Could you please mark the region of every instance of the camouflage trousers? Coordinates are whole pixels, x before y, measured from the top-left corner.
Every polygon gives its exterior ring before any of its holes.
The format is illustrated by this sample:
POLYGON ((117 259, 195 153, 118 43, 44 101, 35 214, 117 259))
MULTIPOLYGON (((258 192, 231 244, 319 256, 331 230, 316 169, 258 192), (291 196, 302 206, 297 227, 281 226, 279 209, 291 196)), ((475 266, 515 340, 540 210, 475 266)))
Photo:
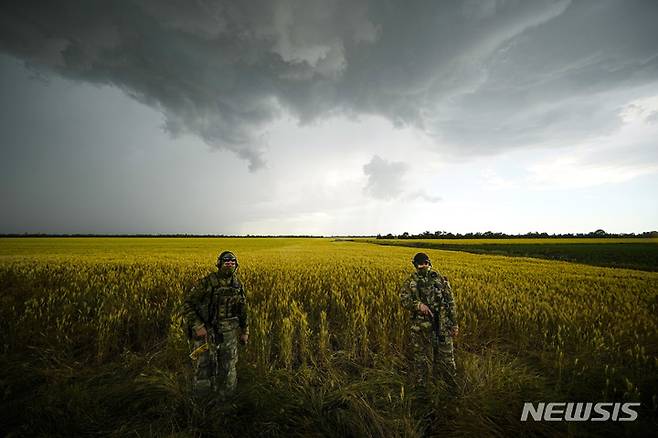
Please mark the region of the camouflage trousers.
POLYGON ((445 335, 439 338, 434 330, 416 327, 418 330, 411 330, 411 339, 413 350, 413 366, 416 378, 420 384, 421 383, 438 378, 443 378, 446 383, 451 386, 455 386, 456 366, 454 356, 454 349, 452 337, 445 335))
MULTIPOLYGON (((237 385, 237 377, 236 366, 238 358, 238 342, 236 329, 217 333, 216 346, 211 344, 209 349, 200 354, 194 362, 194 392, 200 395, 207 394, 211 392, 215 393, 221 398, 225 398, 229 396, 234 392, 237 385)), ((201 346, 206 342, 205 339, 194 339, 193 344, 193 350, 201 346)))

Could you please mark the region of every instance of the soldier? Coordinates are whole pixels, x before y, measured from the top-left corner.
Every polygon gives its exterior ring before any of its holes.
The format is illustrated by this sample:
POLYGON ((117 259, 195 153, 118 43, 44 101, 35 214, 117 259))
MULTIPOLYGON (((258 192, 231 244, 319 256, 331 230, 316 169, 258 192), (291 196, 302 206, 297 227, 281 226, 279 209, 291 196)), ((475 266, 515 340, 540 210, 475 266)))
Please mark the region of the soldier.
POLYGON ((238 260, 232 252, 224 251, 219 255, 216 265, 218 270, 199 280, 186 296, 183 305, 184 316, 188 326, 188 333, 192 340, 194 350, 191 356, 194 361, 194 389, 197 394, 206 394, 212 390, 222 399, 232 394, 237 384, 236 366, 238 351, 238 338, 243 345, 247 343, 249 335, 247 313, 247 303, 243 287, 235 274, 238 267, 238 260))
POLYGON ((401 294, 402 306, 411 312, 411 341, 413 345, 414 361, 414 367, 418 378, 421 382, 432 370, 441 374, 449 385, 454 388, 455 384, 456 367, 454 357, 453 338, 458 335, 459 329, 457 324, 455 306, 450 285, 446 277, 440 275, 432 269, 431 261, 425 253, 417 253, 414 257, 412 262, 417 271, 404 283, 401 294))

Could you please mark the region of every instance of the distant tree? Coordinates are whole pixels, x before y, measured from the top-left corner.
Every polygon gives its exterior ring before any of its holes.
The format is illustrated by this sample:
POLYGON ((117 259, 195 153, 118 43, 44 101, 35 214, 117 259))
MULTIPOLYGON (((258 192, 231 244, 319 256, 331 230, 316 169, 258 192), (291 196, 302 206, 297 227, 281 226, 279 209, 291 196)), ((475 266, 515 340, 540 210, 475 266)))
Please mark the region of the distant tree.
MULTIPOLYGON (((602 237, 611 238, 658 238, 658 230, 648 231, 640 233, 608 233, 601 229, 586 233, 555 233, 549 234, 546 232, 530 231, 522 234, 507 234, 499 232, 485 231, 487 232, 469 232, 464 234, 447 232, 439 230, 433 232, 427 231, 417 234, 412 234, 405 232, 397 236, 390 233, 385 235, 379 234, 375 235, 377 239, 470 239, 477 239, 482 238, 497 239, 520 238, 550 239, 581 238, 598 238, 602 237)), ((30 236, 34 237, 49 236, 45 234, 0 234, 0 237, 13 237, 30 236)), ((179 234, 177 235, 140 235, 144 237, 197 237, 193 235, 179 234)), ((92 236, 102 237, 103 235, 70 234, 61 236, 79 237, 92 236)), ((139 235, 109 235, 106 237, 134 237, 139 235)), ((241 237, 239 236, 208 235, 205 237, 241 237)), ((245 237, 285 237, 283 236, 266 236, 248 235, 245 237)), ((318 236, 306 236, 309 237, 320 237, 318 236)))

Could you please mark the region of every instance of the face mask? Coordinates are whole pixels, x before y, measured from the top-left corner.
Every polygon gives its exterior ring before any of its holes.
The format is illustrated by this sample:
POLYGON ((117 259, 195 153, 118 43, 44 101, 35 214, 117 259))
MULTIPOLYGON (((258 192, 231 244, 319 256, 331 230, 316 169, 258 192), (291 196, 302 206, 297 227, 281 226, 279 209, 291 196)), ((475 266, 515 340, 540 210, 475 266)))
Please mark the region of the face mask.
POLYGON ((229 276, 233 274, 235 272, 236 268, 235 266, 233 267, 225 266, 227 265, 222 265, 220 269, 219 270, 220 273, 225 276, 229 276))

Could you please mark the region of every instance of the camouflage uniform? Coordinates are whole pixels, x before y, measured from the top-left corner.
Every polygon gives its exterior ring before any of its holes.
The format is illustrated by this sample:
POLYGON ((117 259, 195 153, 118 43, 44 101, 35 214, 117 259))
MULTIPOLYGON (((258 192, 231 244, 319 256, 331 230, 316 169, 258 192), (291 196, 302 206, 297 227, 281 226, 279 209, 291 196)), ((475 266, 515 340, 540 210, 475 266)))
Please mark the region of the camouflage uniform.
POLYGON ((195 393, 204 393, 213 389, 222 398, 233 393, 237 384, 236 366, 238 357, 238 328, 241 335, 248 334, 247 304, 243 286, 234 274, 222 275, 221 271, 212 273, 200 280, 186 295, 183 306, 184 316, 188 325, 188 331, 193 342, 193 349, 199 348, 206 342, 206 338, 200 338, 195 335, 197 329, 205 327, 208 333, 209 349, 199 355, 194 364, 195 369, 194 384, 195 393))
POLYGON ((421 381, 429 376, 433 370, 440 373, 448 383, 454 385, 454 379, 456 372, 453 343, 450 328, 457 326, 455 306, 451 288, 447 278, 440 275, 430 267, 427 271, 418 270, 404 283, 401 293, 402 306, 411 312, 411 340, 413 347, 413 362, 417 377, 421 381), (432 321, 432 317, 422 315, 418 307, 420 303, 427 305, 438 320, 432 321), (440 327, 437 335, 436 326, 437 322, 440 327))

